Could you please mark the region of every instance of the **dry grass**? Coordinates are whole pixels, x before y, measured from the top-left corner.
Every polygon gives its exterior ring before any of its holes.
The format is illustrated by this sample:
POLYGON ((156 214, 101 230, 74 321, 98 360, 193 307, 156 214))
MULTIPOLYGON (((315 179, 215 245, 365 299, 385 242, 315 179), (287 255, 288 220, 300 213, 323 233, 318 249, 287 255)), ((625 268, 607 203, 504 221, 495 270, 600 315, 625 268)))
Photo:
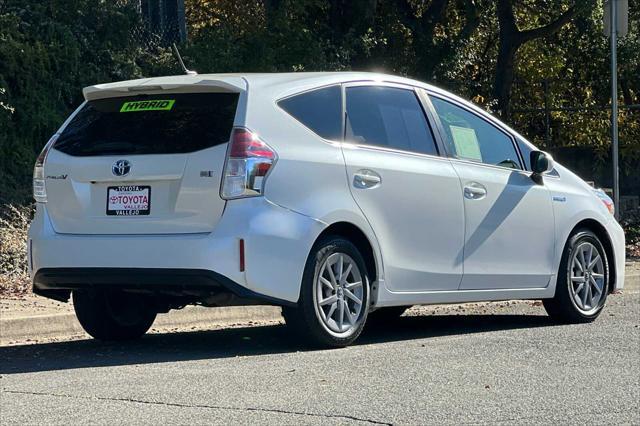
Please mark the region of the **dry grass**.
POLYGON ((32 206, 0 205, 0 296, 20 296, 30 291, 30 281, 28 276, 27 253, 27 230, 33 214, 33 210, 32 206))

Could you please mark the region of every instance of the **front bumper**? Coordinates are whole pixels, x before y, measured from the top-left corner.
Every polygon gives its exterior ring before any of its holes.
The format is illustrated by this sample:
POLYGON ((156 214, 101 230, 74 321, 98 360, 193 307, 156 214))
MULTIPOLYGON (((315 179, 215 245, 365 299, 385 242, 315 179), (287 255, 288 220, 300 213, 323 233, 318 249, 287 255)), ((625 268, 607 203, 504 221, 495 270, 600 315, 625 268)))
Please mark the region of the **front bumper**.
POLYGON ((615 268, 615 282, 613 288, 614 291, 624 289, 626 256, 626 248, 624 230, 615 219, 611 219, 607 225, 607 229, 610 239, 614 254, 614 265, 611 266, 615 268))
POLYGON ((180 287, 199 281, 199 285, 221 286, 241 297, 248 297, 283 305, 297 302, 305 262, 314 241, 324 227, 323 223, 271 203, 261 197, 228 202, 224 213, 213 233, 156 235, 81 235, 59 234, 54 231, 45 205, 39 204, 29 232, 29 249, 30 269, 36 292, 52 286, 58 287, 96 284, 116 286, 117 282, 109 282, 108 276, 119 276, 116 281, 133 284, 145 281, 150 287, 171 284, 180 287), (239 239, 244 239, 245 253, 245 271, 240 270, 239 239), (138 271, 127 279, 127 272, 138 271), (144 279, 147 274, 151 279, 144 279))

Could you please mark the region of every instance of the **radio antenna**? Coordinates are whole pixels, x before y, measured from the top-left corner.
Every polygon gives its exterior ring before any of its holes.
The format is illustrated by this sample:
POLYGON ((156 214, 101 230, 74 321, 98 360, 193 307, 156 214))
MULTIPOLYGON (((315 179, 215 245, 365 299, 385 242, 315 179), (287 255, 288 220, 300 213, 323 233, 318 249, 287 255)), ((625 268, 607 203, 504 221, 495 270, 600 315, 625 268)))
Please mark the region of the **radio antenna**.
POLYGON ((177 47, 175 43, 172 43, 172 50, 178 61, 184 73, 188 75, 196 75, 199 74, 195 71, 194 71, 187 69, 185 65, 177 47))

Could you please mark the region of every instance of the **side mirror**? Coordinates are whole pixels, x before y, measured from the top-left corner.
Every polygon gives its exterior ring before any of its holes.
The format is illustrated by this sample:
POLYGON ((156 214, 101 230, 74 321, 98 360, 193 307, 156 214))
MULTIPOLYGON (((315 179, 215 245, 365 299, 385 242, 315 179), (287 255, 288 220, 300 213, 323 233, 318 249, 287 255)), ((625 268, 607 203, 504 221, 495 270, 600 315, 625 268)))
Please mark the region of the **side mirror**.
POLYGON ((553 159, 551 155, 545 152, 541 151, 532 151, 530 154, 530 160, 532 172, 531 178, 538 184, 542 184, 542 175, 547 172, 553 170, 554 164, 553 159))

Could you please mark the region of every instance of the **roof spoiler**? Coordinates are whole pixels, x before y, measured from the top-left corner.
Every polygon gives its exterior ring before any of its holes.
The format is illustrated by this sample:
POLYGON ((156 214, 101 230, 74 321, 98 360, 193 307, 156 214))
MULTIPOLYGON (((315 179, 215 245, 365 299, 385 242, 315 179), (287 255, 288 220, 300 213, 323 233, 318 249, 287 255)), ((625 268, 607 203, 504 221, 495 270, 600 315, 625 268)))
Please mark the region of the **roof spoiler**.
POLYGON ((143 94, 157 94, 160 92, 187 93, 200 93, 204 92, 215 93, 225 92, 238 93, 246 90, 246 82, 243 78, 233 77, 221 79, 217 79, 200 75, 179 75, 181 76, 162 77, 146 79, 133 80, 111 83, 101 84, 85 87, 83 91, 84 98, 88 101, 105 98, 129 96, 143 94))

